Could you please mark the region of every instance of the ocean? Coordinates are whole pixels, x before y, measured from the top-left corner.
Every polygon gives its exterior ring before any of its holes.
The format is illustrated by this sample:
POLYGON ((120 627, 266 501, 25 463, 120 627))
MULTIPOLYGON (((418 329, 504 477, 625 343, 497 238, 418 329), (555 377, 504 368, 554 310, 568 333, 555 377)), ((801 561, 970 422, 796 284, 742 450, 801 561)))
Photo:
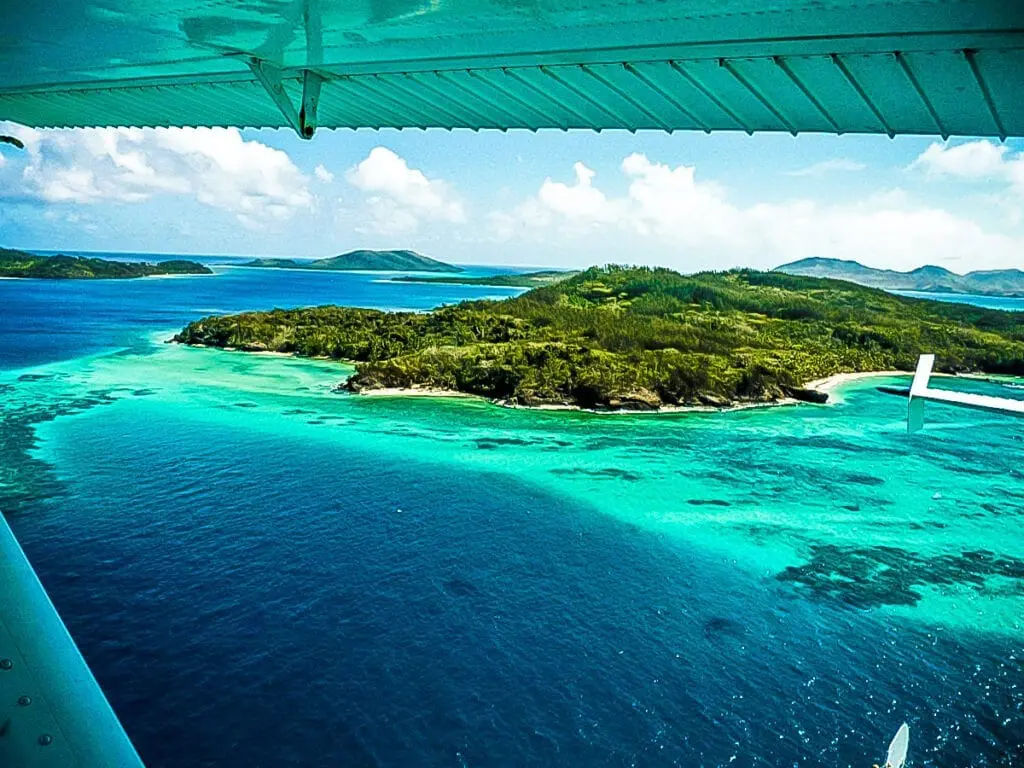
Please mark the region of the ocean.
MULTIPOLYGON (((1024 471, 1021 421, 930 404, 923 433, 905 434, 905 401, 874 389, 906 379, 858 380, 839 391, 837 403, 680 415, 602 415, 505 409, 473 399, 364 398, 335 391, 350 369, 342 364, 184 347, 164 343, 182 325, 205 314, 328 303, 418 310, 467 298, 515 295, 516 289, 387 283, 380 275, 245 269, 222 263, 214 275, 126 281, 0 281, 0 506, 138 750, 149 766, 871 766, 902 722, 911 724, 911 766, 1015 766, 1024 761, 1024 471)), ((957 387, 1022 397, 1021 381, 955 381, 957 387)))

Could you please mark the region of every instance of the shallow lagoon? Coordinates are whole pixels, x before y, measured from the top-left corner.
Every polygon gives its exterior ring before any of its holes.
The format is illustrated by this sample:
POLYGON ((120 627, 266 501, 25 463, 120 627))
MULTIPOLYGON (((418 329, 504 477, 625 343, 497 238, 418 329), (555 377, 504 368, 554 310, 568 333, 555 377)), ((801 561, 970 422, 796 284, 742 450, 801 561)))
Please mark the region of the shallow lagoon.
MULTIPOLYGON (((930 405, 926 432, 907 437, 904 401, 875 392, 876 381, 852 383, 836 406, 795 406, 716 414, 609 416, 502 409, 479 401, 353 397, 332 392, 346 369, 332 364, 164 345, 167 330, 207 309, 181 287, 200 279, 168 281, 180 301, 124 326, 132 305, 101 293, 80 301, 127 337, 81 358, 55 351, 41 364, 1 372, 0 503, 133 739, 150 765, 522 764, 871 765, 901 721, 911 722, 914 765, 1013 765, 1024 753, 1024 482, 1019 421, 930 405)), ((287 277, 271 289, 294 304, 314 303, 287 277)), ((343 304, 358 287, 341 283, 336 300, 343 304)), ((957 382, 1012 395, 1007 385, 957 382)), ((17 344, 17 325, 3 338, 1 352, 17 344)), ((403 307, 431 301, 415 288, 403 307)), ((246 302, 270 298, 248 283, 246 302)), ((239 292, 222 283, 225 309, 239 292)), ((211 277, 200 290, 221 290, 211 277)))

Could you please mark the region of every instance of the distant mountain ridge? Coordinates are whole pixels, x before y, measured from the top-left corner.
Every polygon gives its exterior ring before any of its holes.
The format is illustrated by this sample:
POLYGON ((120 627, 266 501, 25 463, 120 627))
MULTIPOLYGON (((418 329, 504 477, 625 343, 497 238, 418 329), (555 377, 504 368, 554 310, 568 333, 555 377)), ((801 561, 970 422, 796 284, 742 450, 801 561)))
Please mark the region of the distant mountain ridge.
POLYGON ((279 268, 336 271, 387 271, 460 272, 465 271, 460 267, 427 257, 410 250, 368 250, 362 249, 350 251, 340 255, 308 262, 285 258, 261 258, 247 262, 244 266, 264 268, 279 268))
POLYGON ((837 279, 886 290, 899 290, 944 293, 974 294, 1009 297, 1024 297, 1024 271, 1017 269, 975 271, 960 275, 942 267, 928 265, 906 272, 870 268, 856 261, 825 258, 806 258, 776 267, 774 271, 803 276, 837 279))

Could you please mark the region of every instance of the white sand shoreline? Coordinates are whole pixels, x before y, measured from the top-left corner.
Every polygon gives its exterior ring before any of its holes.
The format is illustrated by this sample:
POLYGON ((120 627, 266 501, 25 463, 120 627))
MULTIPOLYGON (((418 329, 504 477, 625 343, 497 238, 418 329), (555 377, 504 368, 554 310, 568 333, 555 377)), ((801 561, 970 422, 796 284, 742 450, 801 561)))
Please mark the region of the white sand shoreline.
POLYGON ((484 397, 468 393, 453 390, 426 388, 410 388, 390 387, 361 391, 356 395, 370 397, 422 397, 467 398, 488 400, 484 397))
POLYGON ((852 382, 870 378, 881 377, 912 376, 912 372, 897 370, 890 370, 886 371, 856 372, 839 373, 804 384, 804 388, 820 392, 829 393, 840 387, 852 382))
MULTIPOLYGON (((911 377, 915 374, 911 371, 895 370, 881 371, 838 373, 822 379, 815 380, 804 385, 804 388, 822 392, 829 393, 852 382, 873 378, 896 377, 911 377)), ((957 374, 938 372, 932 372, 931 377, 976 379, 985 380, 991 379, 994 374, 974 373, 963 373, 957 374)))

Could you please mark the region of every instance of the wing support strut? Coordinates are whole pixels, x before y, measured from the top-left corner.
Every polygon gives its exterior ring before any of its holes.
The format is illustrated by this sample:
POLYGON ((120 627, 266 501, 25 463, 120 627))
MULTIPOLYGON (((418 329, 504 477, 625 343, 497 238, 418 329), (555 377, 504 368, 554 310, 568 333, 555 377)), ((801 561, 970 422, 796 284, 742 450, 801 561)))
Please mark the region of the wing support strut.
POLYGON ((256 58, 251 58, 246 62, 253 74, 274 102, 290 127, 303 139, 311 139, 315 133, 317 125, 317 114, 323 77, 312 70, 303 70, 302 102, 297 112, 284 86, 280 68, 266 61, 256 58))
POLYGON ((979 410, 1009 414, 1024 418, 1024 400, 1020 400, 945 389, 935 389, 928 387, 935 359, 935 354, 921 354, 909 392, 908 405, 908 432, 916 432, 922 428, 924 419, 924 406, 926 401, 937 402, 979 410))

